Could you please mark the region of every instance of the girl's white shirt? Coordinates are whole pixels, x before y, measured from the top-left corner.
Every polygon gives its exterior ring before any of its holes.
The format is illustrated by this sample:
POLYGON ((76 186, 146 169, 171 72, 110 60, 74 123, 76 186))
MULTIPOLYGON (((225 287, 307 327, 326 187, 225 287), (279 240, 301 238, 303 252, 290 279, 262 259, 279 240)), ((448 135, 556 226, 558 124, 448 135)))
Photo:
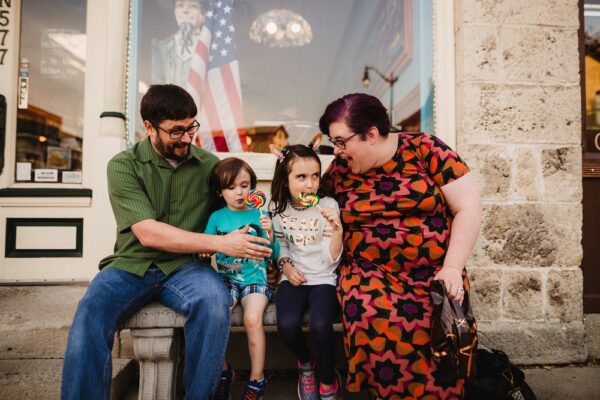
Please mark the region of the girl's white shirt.
MULTIPOLYGON (((307 280, 306 285, 314 285, 327 284, 335 286, 337 279, 335 271, 341 258, 342 250, 336 255, 330 255, 330 245, 333 228, 321 214, 319 207, 312 207, 299 210, 289 204, 283 213, 273 217, 273 224, 275 235, 280 244, 280 251, 279 258, 288 257, 293 261, 295 267, 301 270, 307 280)), ((328 196, 320 199, 319 206, 325 208, 335 208, 339 214, 339 208, 337 202, 328 196)), ((281 274, 283 280, 287 280, 286 274, 281 274)))

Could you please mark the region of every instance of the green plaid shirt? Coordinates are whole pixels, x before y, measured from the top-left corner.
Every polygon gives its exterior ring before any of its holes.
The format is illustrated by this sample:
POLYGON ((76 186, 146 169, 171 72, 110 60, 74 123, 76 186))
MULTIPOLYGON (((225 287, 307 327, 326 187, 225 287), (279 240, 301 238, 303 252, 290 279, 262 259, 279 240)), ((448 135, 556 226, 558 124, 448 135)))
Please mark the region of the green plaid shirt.
POLYGON ((155 152, 148 138, 118 154, 109 161, 107 171, 109 196, 117 224, 117 237, 114 254, 101 260, 99 268, 112 267, 143 276, 151 265, 155 264, 167 275, 173 272, 185 262, 192 259, 192 254, 174 254, 142 246, 131 230, 132 225, 143 220, 152 219, 192 232, 202 232, 205 226, 216 199, 209 191, 208 180, 211 169, 219 159, 212 154, 196 147, 192 146, 187 159, 174 168, 163 158, 155 152))

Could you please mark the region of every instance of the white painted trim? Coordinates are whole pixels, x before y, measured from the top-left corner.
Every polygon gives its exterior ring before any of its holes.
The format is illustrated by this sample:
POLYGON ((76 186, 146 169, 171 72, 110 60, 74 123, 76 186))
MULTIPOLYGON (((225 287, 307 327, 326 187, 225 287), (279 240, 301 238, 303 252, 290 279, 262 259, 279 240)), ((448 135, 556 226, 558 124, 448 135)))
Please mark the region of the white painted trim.
POLYGON ((442 0, 434 0, 434 19, 433 23, 434 33, 434 68, 433 77, 435 90, 434 105, 434 132, 452 148, 456 148, 456 122, 455 85, 456 77, 455 54, 454 9, 454 1, 442 0))
POLYGON ((54 207, 91 207, 92 202, 92 198, 88 197, 0 197, 0 207, 38 207, 48 209, 54 207))

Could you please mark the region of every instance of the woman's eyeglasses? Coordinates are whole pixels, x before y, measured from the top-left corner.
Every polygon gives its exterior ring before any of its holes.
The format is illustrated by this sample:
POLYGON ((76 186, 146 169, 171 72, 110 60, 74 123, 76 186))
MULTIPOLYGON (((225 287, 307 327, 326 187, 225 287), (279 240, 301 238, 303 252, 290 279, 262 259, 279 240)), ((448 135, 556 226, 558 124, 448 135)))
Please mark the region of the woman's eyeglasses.
POLYGON ((355 136, 359 134, 358 133, 354 133, 354 134, 346 138, 341 139, 343 138, 332 139, 330 136, 328 139, 333 146, 336 147, 341 150, 345 150, 346 148, 346 143, 350 140, 355 136))

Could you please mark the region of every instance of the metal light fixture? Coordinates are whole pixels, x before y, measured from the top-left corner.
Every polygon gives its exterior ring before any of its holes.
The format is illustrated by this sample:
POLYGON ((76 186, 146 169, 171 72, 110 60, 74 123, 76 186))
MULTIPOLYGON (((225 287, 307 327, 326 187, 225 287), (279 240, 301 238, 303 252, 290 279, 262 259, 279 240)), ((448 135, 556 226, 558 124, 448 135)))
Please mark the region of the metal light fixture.
POLYGON ((398 79, 391 71, 389 76, 385 76, 384 74, 374 67, 366 65, 364 71, 362 81, 363 85, 367 88, 370 84, 369 70, 373 70, 382 80, 389 84, 390 98, 389 113, 390 123, 393 128, 393 88, 398 79))
POLYGON ((254 20, 250 29, 249 36, 254 42, 272 47, 293 47, 306 45, 311 42, 313 37, 311 27, 309 24, 301 15, 289 10, 283 9, 275 9, 261 15, 254 20))

